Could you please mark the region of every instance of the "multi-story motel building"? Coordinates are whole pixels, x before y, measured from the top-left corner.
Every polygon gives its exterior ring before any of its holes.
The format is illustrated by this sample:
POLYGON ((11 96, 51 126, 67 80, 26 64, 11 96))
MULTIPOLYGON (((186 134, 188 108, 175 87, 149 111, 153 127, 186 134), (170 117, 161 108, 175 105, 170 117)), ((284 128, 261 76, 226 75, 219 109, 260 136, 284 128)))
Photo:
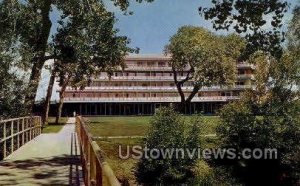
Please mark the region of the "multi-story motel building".
MULTIPOLYGON (((63 113, 70 116, 74 111, 79 114, 84 115, 150 115, 154 113, 156 108, 173 104, 180 103, 180 98, 174 83, 172 70, 169 64, 170 57, 155 55, 138 55, 136 56, 128 56, 125 60, 127 67, 123 70, 115 71, 110 79, 104 71, 97 77, 93 79, 91 85, 83 90, 76 90, 70 87, 66 89, 63 113)), ((241 91, 252 87, 254 66, 247 63, 237 63, 238 74, 237 78, 236 85, 232 87, 222 87, 218 86, 204 87, 197 93, 188 107, 186 114, 198 113, 213 114, 224 104, 239 98, 241 91)), ((183 85, 184 92, 188 95, 193 89, 192 82, 188 82, 183 85)), ((180 74, 180 78, 185 78, 187 71, 180 74)))

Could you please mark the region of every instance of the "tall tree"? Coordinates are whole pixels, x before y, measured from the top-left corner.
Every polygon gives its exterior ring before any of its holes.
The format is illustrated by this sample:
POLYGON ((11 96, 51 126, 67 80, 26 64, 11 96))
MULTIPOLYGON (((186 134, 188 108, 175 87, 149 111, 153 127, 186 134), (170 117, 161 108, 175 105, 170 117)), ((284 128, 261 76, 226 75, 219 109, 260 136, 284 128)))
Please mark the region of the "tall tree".
MULTIPOLYGON (((69 84, 75 87, 81 82, 88 82, 89 79, 100 71, 111 71, 118 66, 124 66, 123 59, 126 53, 136 51, 126 46, 128 42, 127 38, 122 36, 117 36, 117 30, 114 29, 115 18, 111 13, 105 10, 104 6, 90 2, 89 6, 86 7, 86 11, 74 12, 68 17, 67 21, 60 22, 57 35, 53 38, 53 42, 54 54, 56 59, 53 65, 52 78, 58 76, 60 77, 60 85, 61 85, 59 106, 58 107, 57 118, 60 118, 64 96, 64 92, 69 84)), ((47 96, 44 108, 44 121, 46 121, 47 111, 49 108, 50 98, 47 96)), ((54 80, 49 83, 48 93, 52 92, 54 80)), ((82 88, 88 84, 81 84, 79 88, 82 88)))
POLYGON ((234 29, 237 33, 242 34, 248 41, 246 49, 243 56, 247 59, 252 54, 259 50, 271 53, 271 54, 279 59, 283 52, 281 44, 285 35, 282 29, 283 23, 283 17, 288 9, 288 5, 287 1, 277 0, 212 0, 212 7, 200 7, 199 10, 200 14, 207 20, 211 20, 213 27, 217 30, 223 30, 221 29, 229 30, 230 28, 234 29))
POLYGON ((300 115, 299 110, 300 106, 299 95, 299 89, 295 88, 295 85, 299 84, 300 65, 299 46, 299 14, 299 6, 294 11, 294 16, 289 26, 287 46, 282 55, 279 59, 273 56, 268 52, 258 51, 249 57, 250 62, 256 65, 256 89, 245 93, 239 101, 227 105, 221 110, 220 114, 222 122, 218 128, 218 133, 224 147, 229 148, 234 148, 239 151, 246 148, 252 149, 257 148, 264 149, 269 148, 277 149, 277 159, 237 159, 225 164, 231 167, 236 176, 248 184, 253 185, 260 184, 283 185, 295 185, 299 184, 300 178, 300 144, 300 115))
POLYGON ((17 117, 24 115, 23 96, 25 92, 26 87, 25 86, 24 79, 23 81, 24 77, 22 74, 15 73, 13 69, 18 69, 16 65, 16 64, 13 63, 13 57, 6 53, 0 53, 0 67, 1 65, 0 72, 0 120, 4 118, 17 117))
POLYGON ((170 40, 170 44, 166 48, 166 53, 169 53, 172 57, 171 64, 174 77, 174 81, 181 99, 181 107, 179 108, 185 109, 186 105, 190 103, 191 101, 201 88, 205 86, 209 87, 215 85, 234 85, 236 70, 236 63, 245 44, 245 43, 238 35, 220 36, 214 35, 214 34, 203 28, 191 26, 184 26, 178 30, 178 31, 170 40), (182 87, 189 82, 192 82, 193 90, 189 92, 184 91, 182 87), (184 75, 184 77, 179 77, 180 75, 184 75), (187 71, 187 74, 182 74, 187 71))
MULTIPOLYGON (((25 102, 29 114, 31 112, 34 104, 42 69, 46 60, 55 57, 53 51, 55 45, 51 45, 51 36, 56 36, 56 32, 52 33, 51 30, 53 23, 50 18, 50 16, 55 8, 57 13, 61 15, 61 19, 58 20, 58 24, 77 14, 83 15, 83 13, 89 12, 94 13, 104 8, 104 4, 102 0, 68 0, 64 1, 52 0, 42 0, 38 1, 28 0, 4 0, 0 2, 0 40, 7 40, 6 34, 9 33, 15 38, 15 43, 14 47, 19 55, 20 56, 14 60, 18 60, 23 63, 23 65, 31 68, 31 73, 27 93, 25 97, 25 102)), ((120 6, 123 11, 129 6, 129 1, 110 0, 117 6, 120 6)), ((88 27, 90 22, 87 22, 84 26, 88 27)), ((142 0, 135 0, 138 2, 142 2, 142 0)), ((144 0, 148 2, 153 0, 144 0)))
MULTIPOLYGON (((7 33, 6 40, 0 40, 0 67, 1 65, 0 72, 0 120, 4 118, 18 117, 24 115, 23 96, 25 93, 25 84, 24 80, 26 75, 20 72, 18 73, 15 71, 18 70, 18 63, 14 60, 17 56, 14 49, 14 44, 15 40, 11 36, 14 29, 6 29, 7 33)), ((0 39, 5 36, 0 34, 0 39)), ((2 13, 2 9, 0 9, 0 16, 2 13)), ((0 30, 2 29, 0 26, 0 30)), ((11 24, 13 23, 8 23, 11 24)))

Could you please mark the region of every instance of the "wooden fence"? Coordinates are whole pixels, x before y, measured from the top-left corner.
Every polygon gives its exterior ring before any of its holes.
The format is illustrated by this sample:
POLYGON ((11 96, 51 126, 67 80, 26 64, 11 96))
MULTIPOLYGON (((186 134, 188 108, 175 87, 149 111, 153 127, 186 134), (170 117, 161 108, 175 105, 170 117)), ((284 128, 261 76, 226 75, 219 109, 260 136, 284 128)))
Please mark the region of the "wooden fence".
POLYGON ((41 133, 41 119, 38 115, 34 117, 25 117, 12 119, 4 120, 0 121, 0 160, 2 160, 19 148, 29 141, 36 137, 37 136, 41 133))
POLYGON ((88 131, 84 122, 81 117, 76 117, 76 131, 79 142, 81 155, 81 159, 83 171, 84 182, 86 186, 100 186, 104 185, 113 186, 120 186, 120 184, 109 165, 105 162, 100 148, 97 143, 93 139, 91 135, 88 131))

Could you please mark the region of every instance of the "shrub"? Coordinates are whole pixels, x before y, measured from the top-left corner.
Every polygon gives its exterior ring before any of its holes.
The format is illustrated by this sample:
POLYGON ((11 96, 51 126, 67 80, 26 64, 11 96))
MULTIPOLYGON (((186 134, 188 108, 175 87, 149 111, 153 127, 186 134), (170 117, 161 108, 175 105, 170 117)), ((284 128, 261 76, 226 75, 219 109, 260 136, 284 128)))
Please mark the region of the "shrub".
POLYGON ((252 149, 256 148, 265 149, 277 149, 277 159, 247 159, 221 160, 222 163, 232 168, 233 172, 232 173, 243 182, 251 185, 262 184, 279 185, 277 184, 290 185, 296 184, 300 179, 300 166, 299 162, 300 146, 300 132, 299 107, 299 101, 284 102, 283 104, 275 104, 276 100, 272 97, 263 105, 252 106, 256 103, 247 102, 242 100, 227 105, 222 108, 220 113, 221 123, 218 129, 218 135, 221 139, 223 148, 235 148, 239 153, 243 149, 247 148, 252 149), (255 109, 252 108, 259 108, 259 112, 255 109))
MULTIPOLYGON (((200 135, 199 122, 201 122, 201 118, 197 116, 193 117, 189 120, 186 120, 171 108, 161 107, 153 117, 150 122, 151 126, 145 142, 145 146, 150 149, 158 149, 162 150, 176 148, 190 149, 190 150, 199 148, 200 144, 199 133, 200 135)), ((136 176, 139 183, 150 184, 160 184, 183 183, 189 178, 193 176, 192 169, 196 162, 196 157, 190 158, 187 156, 176 158, 173 155, 172 158, 164 158, 161 156, 157 159, 149 159, 144 156, 137 164, 136 176)))

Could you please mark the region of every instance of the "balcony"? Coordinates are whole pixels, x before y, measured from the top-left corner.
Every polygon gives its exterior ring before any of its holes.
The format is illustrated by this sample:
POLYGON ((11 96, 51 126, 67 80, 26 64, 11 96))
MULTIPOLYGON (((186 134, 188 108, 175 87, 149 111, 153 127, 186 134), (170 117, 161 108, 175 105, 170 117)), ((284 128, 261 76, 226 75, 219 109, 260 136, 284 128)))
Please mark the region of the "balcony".
POLYGON ((245 79, 249 79, 254 80, 255 78, 256 77, 252 74, 238 74, 237 78, 240 79, 244 80, 245 79))
POLYGON ((242 69, 249 68, 254 69, 257 67, 253 64, 247 63, 238 63, 237 66, 238 69, 242 69))
POLYGON ((172 69, 172 68, 168 66, 145 66, 147 65, 143 66, 139 66, 135 65, 136 66, 130 65, 128 65, 125 69, 125 71, 170 71, 171 73, 172 69))
MULTIPOLYGON (((133 103, 134 102, 138 103, 141 102, 181 102, 180 97, 131 97, 127 98, 119 97, 109 97, 103 98, 105 97, 86 98, 84 97, 80 98, 66 97, 64 102, 67 103, 72 103, 89 102, 106 103, 110 103, 117 102, 115 103, 129 102, 133 103)), ((240 98, 237 96, 211 96, 209 97, 195 97, 191 100, 194 102, 217 102, 215 101, 222 102, 226 102, 232 100, 236 100, 240 98)))
MULTIPOLYGON (((167 92, 177 92, 177 87, 173 86, 174 87, 160 86, 146 86, 148 87, 140 86, 104 86, 100 87, 87 87, 81 92, 107 92, 107 91, 111 92, 116 91, 116 92, 129 91, 134 91, 132 92, 140 91, 144 91, 148 92, 152 91, 167 92)), ((203 88, 199 90, 201 91, 211 91, 230 90, 240 90, 251 89, 256 88, 252 85, 237 85, 233 87, 222 86, 201 87, 203 88)), ((183 91, 192 91, 194 87, 190 86, 186 86, 188 87, 182 87, 183 91)), ((79 92, 75 90, 74 89, 73 91, 71 87, 68 87, 66 92, 79 92)))
MULTIPOLYGON (((170 81, 174 81, 174 80, 173 76, 113 76, 110 78, 106 76, 101 76, 96 79, 93 80, 96 81, 104 81, 102 80, 111 81, 133 81, 131 80, 140 81, 164 81, 168 80, 170 81)), ((181 76, 183 77, 179 77, 178 79, 184 79, 185 77, 181 76)))

